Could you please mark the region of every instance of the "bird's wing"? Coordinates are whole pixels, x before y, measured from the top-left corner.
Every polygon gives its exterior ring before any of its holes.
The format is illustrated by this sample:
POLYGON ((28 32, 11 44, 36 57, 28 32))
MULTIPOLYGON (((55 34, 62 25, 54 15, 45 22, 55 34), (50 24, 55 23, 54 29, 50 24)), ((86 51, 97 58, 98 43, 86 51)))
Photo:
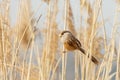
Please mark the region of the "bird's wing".
POLYGON ((81 46, 81 42, 80 44, 79 40, 77 40, 73 35, 67 42, 71 47, 72 45, 75 49, 79 49, 81 46))
POLYGON ((82 46, 79 40, 77 39, 76 40, 77 44, 79 44, 80 48, 82 46))

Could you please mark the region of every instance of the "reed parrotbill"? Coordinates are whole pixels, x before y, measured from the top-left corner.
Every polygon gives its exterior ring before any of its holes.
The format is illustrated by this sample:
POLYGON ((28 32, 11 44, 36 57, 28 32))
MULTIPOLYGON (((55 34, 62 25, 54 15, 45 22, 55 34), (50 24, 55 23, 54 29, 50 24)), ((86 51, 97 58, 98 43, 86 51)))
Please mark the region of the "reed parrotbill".
MULTIPOLYGON (((64 45, 64 47, 67 51, 71 51, 78 50, 82 52, 82 53, 86 55, 86 53, 84 49, 83 49, 81 44, 79 40, 69 31, 65 31, 67 30, 63 31, 62 31, 59 36, 60 36, 61 39, 64 45)), ((93 63, 98 64, 99 63, 97 59, 93 56, 91 54, 91 58, 92 62, 95 62, 93 63)), ((88 56, 89 58, 89 55, 88 56)))

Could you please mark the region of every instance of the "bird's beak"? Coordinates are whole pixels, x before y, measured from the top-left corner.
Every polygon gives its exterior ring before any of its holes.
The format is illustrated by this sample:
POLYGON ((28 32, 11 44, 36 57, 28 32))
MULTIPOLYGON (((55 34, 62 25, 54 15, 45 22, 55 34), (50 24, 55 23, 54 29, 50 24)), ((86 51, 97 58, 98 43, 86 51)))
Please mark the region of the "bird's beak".
POLYGON ((62 36, 60 33, 59 35, 60 39, 62 36))

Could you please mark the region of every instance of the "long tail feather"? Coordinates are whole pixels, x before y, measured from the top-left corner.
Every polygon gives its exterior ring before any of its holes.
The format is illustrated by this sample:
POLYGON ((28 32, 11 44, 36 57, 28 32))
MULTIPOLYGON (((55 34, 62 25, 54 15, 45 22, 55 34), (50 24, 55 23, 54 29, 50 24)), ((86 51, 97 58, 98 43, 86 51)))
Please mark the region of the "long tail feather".
MULTIPOLYGON (((93 56, 91 56, 91 59, 93 63, 98 64, 100 62, 93 56)), ((86 54, 84 49, 80 47, 79 50, 84 54, 86 54)), ((89 59, 89 54, 88 57, 89 59)))

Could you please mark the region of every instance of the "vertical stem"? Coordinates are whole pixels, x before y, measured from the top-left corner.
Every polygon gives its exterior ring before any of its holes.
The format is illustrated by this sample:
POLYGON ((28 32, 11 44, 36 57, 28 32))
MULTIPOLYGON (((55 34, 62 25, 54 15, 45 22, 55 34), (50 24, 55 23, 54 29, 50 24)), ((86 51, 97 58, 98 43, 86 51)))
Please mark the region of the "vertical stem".
POLYGON ((32 56, 33 52, 33 48, 34 42, 32 40, 31 44, 31 48, 30 57, 28 68, 27 80, 31 79, 30 78, 31 68, 32 56))
MULTIPOLYGON (((63 53, 62 56, 62 80, 66 80, 66 71, 67 59, 67 54, 63 53)), ((64 7, 65 5, 64 14, 64 30, 66 30, 67 26, 67 14, 68 4, 68 0, 64 0, 64 7)), ((63 46, 63 52, 65 50, 63 46)))
POLYGON ((79 55, 78 57, 79 52, 78 55, 76 52, 75 57, 75 80, 79 80, 79 55))
POLYGON ((48 8, 47 21, 47 37, 46 50, 46 57, 45 55, 46 60, 44 61, 46 61, 46 65, 44 66, 47 68, 45 72, 45 68, 44 69, 45 73, 44 71, 44 79, 48 79, 49 71, 50 68, 49 67, 50 65, 49 64, 50 60, 48 58, 50 50, 49 46, 50 48, 50 35, 51 37, 50 28, 50 23, 51 9, 51 2, 49 2, 48 6, 49 4, 48 8))
POLYGON ((119 80, 120 76, 119 77, 120 73, 119 71, 120 59, 120 41, 119 43, 119 47, 117 55, 117 65, 116 76, 116 80, 119 80))

